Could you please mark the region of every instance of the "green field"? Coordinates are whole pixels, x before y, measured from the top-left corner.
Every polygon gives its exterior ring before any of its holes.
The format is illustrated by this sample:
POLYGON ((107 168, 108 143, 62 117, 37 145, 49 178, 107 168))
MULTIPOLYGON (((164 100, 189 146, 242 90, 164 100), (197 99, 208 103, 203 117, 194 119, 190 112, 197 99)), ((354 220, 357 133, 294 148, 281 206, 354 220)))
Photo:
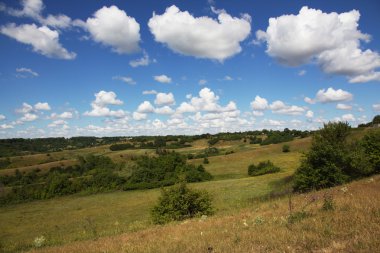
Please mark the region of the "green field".
MULTIPOLYGON (((93 195, 74 195, 47 200, 0 207, 0 220, 2 225, 0 230, 1 246, 3 251, 18 251, 32 247, 34 238, 42 235, 46 238, 48 245, 61 245, 69 242, 119 234, 126 231, 139 230, 151 226, 149 211, 156 201, 160 193, 159 189, 145 190, 106 193, 93 195)), ((253 200, 265 196, 280 186, 279 181, 292 174, 299 164, 302 154, 310 144, 310 138, 295 140, 289 143, 292 152, 282 153, 282 144, 264 146, 250 145, 239 141, 220 143, 218 147, 222 150, 234 150, 234 154, 214 156, 209 158, 210 164, 205 165, 206 170, 210 172, 214 177, 213 181, 190 184, 190 187, 207 190, 213 196, 216 215, 230 214, 241 208, 247 207, 253 200), (270 160, 282 169, 280 173, 265 175, 257 177, 247 177, 247 166, 252 163, 257 163, 265 160, 270 160)), ((132 155, 155 152, 151 150, 133 150, 112 152, 104 146, 91 149, 82 149, 77 152, 65 151, 49 154, 53 159, 62 157, 71 158, 75 155, 94 153, 107 155, 117 161, 126 160, 132 155)), ((199 141, 193 147, 176 150, 182 153, 192 153, 204 148, 205 142, 199 141)), ((41 158, 47 158, 46 154, 22 157, 24 161, 31 163, 41 163, 41 158)), ((203 159, 193 159, 191 163, 200 164, 203 159)), ((10 168, 7 173, 12 173, 10 168)), ((46 168, 50 167, 45 164, 46 168)))

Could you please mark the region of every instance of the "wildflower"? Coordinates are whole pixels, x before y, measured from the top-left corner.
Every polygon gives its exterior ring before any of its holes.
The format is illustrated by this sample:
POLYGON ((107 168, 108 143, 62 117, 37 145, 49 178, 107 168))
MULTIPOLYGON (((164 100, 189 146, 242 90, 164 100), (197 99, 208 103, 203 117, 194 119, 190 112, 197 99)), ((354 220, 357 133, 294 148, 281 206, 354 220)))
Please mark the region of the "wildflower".
POLYGON ((243 225, 247 227, 248 227, 248 225, 245 219, 243 221, 243 225))
POLYGON ((34 246, 37 247, 42 247, 44 244, 46 240, 47 239, 43 236, 38 236, 40 237, 36 237, 34 240, 34 246))

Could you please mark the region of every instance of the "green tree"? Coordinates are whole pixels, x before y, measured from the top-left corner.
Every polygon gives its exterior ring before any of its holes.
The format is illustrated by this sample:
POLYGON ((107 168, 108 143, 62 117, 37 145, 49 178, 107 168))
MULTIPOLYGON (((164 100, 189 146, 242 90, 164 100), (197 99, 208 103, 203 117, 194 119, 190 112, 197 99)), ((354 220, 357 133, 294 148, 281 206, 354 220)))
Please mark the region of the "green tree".
POLYGON ((347 164, 346 158, 347 156, 346 139, 350 131, 350 126, 346 123, 342 122, 334 123, 329 123, 324 125, 324 128, 318 131, 313 137, 312 145, 310 150, 301 162, 301 166, 297 170, 294 177, 294 189, 297 191, 305 191, 338 185, 344 183, 348 178, 347 174, 343 171, 347 164))

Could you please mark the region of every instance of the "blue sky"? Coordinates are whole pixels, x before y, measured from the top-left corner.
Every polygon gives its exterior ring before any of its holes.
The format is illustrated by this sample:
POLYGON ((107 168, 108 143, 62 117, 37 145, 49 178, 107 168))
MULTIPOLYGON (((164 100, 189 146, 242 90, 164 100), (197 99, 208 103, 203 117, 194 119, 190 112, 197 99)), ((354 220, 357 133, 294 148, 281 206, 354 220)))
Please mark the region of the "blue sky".
POLYGON ((193 134, 210 132, 292 128, 299 129, 318 129, 324 122, 342 120, 354 126, 371 120, 380 110, 380 29, 378 29, 380 5, 378 1, 138 1, 86 1, 78 8, 78 1, 23 0, 0 2, 0 138, 92 135, 90 136, 193 134))

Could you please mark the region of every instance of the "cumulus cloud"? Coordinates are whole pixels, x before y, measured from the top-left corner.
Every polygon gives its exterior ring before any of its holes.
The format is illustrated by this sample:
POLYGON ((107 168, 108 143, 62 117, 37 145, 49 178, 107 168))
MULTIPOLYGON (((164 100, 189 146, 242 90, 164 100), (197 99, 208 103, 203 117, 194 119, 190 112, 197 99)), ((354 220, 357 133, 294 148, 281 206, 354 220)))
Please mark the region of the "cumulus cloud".
POLYGON ((250 23, 252 18, 247 14, 243 14, 241 18, 233 17, 224 11, 219 12, 217 20, 209 17, 194 17, 187 11, 182 11, 173 4, 161 15, 154 13, 148 24, 151 32, 154 36, 156 41, 163 43, 175 52, 185 55, 222 61, 242 51, 240 43, 246 39, 250 33, 251 27, 250 23))
POLYGON ((158 114, 160 114, 169 115, 174 114, 175 111, 167 105, 162 107, 156 108, 154 112, 158 114))
POLYGON ((134 81, 133 78, 125 76, 115 76, 111 79, 118 80, 119 80, 131 85, 135 85, 136 83, 135 79, 134 81))
POLYGON ((38 117, 36 114, 30 113, 26 113, 23 115, 24 116, 20 118, 20 121, 24 122, 28 122, 33 121, 39 118, 38 117))
POLYGON ((73 117, 73 113, 71 112, 64 112, 60 114, 54 113, 52 113, 50 117, 52 119, 72 119, 73 117))
POLYGON ((63 120, 56 120, 51 123, 47 125, 49 126, 47 127, 56 127, 64 125, 67 125, 67 122, 63 120))
POLYGON ((152 113, 156 110, 155 109, 152 104, 148 101, 145 101, 139 105, 137 109, 137 112, 140 113, 152 113))
POLYGON ((7 119, 6 118, 4 115, 0 114, 0 121, 7 119))
POLYGON ((323 89, 319 90, 316 95, 315 100, 315 101, 323 103, 337 102, 344 101, 349 101, 353 99, 353 95, 350 93, 341 89, 334 90, 334 89, 330 87, 327 90, 323 89))
POLYGON ((305 109, 301 107, 294 105, 287 105, 282 102, 283 101, 277 100, 270 104, 269 108, 271 109, 273 113, 289 115, 300 115, 304 113, 305 111, 305 109))
POLYGON ((113 5, 109 7, 105 6, 95 12, 91 18, 88 18, 84 25, 90 34, 93 40, 106 46, 110 46, 114 52, 121 54, 136 52, 140 50, 139 46, 140 36, 140 25, 134 18, 127 15, 126 12, 113 5))
POLYGON ((112 110, 108 108, 108 105, 122 105, 123 103, 124 102, 116 98, 116 94, 112 91, 106 92, 108 91, 103 91, 103 90, 99 92, 94 94, 95 95, 95 99, 91 104, 92 110, 90 111, 86 111, 83 115, 89 116, 93 116, 98 117, 102 116, 109 117, 115 117, 120 118, 125 117, 125 113, 122 109, 116 110, 112 110))
POLYGON ((361 47, 361 41, 367 42, 370 41, 370 36, 361 32, 358 28, 359 24, 360 15, 359 11, 355 10, 339 14, 334 12, 330 13, 325 13, 319 10, 306 7, 302 7, 297 15, 285 15, 269 19, 269 25, 265 31, 257 30, 256 39, 267 43, 267 53, 283 64, 291 66, 298 66, 312 61, 316 61, 325 73, 332 74, 344 75, 353 83, 380 80, 380 74, 377 70, 380 66, 380 54, 369 49, 363 51, 361 47))
POLYGON ((158 81, 156 82, 165 83, 171 83, 172 81, 173 80, 169 77, 165 75, 157 75, 159 76, 154 76, 154 80, 158 81))
POLYGON ((265 110, 268 108, 268 101, 264 98, 261 97, 257 95, 254 100, 250 103, 252 109, 256 111, 260 111, 265 110))
POLYGON ((223 113, 241 113, 238 110, 235 102, 231 101, 225 106, 221 106, 219 103, 219 96, 215 95, 215 93, 209 88, 205 87, 199 91, 199 97, 195 96, 191 98, 189 102, 182 102, 178 108, 176 109, 176 113, 179 114, 197 112, 205 111, 204 112, 217 114, 221 117, 223 113))
POLYGON ((42 12, 45 7, 42 0, 21 0, 22 9, 16 9, 8 7, 4 4, 0 10, 6 12, 10 15, 18 17, 25 17, 30 18, 44 25, 56 28, 67 28, 71 26, 72 22, 71 18, 67 16, 62 14, 54 15, 50 14, 46 17, 42 16, 42 12))
POLYGON ((154 102, 157 105, 171 105, 175 104, 175 102, 174 95, 171 93, 158 93, 154 102))
POLYGON ((268 109, 272 110, 273 113, 289 115, 301 115, 305 110, 304 108, 294 105, 287 105, 283 102, 279 100, 277 100, 273 102, 269 105, 267 100, 266 99, 259 96, 256 96, 254 100, 250 103, 251 107, 253 110, 253 115, 256 116, 263 116, 263 111, 267 110, 268 109))
POLYGON ((14 126, 9 124, 1 124, 0 127, 0 129, 5 130, 6 129, 10 129, 14 128, 14 126))
POLYGON ((373 104, 372 107, 374 111, 379 112, 380 112, 380 103, 378 104, 373 104))
POLYGON ((0 33, 1 33, 18 41, 18 42, 26 44, 32 46, 33 51, 48 57, 68 60, 72 60, 76 57, 76 53, 70 52, 62 46, 59 42, 59 33, 56 31, 51 29, 46 26, 37 27, 35 24, 25 24, 17 26, 15 23, 9 23, 11 24, 4 25, 0 27, 0 33))
POLYGON ((144 51, 143 53, 143 57, 140 58, 135 60, 131 60, 129 63, 130 66, 135 68, 141 66, 147 66, 151 63, 156 61, 155 59, 151 60, 148 54, 144 51))
POLYGON ((35 110, 51 110, 51 109, 48 103, 46 102, 43 103, 39 102, 35 104, 34 107, 35 110))
POLYGON ((353 114, 346 114, 342 115, 341 119, 344 121, 349 121, 353 122, 351 121, 356 121, 356 120, 353 114))
POLYGON ((352 106, 350 105, 345 104, 341 103, 338 103, 336 107, 336 109, 345 110, 351 110, 352 108, 352 106))
POLYGON ((145 113, 133 112, 132 117, 133 115, 133 119, 137 121, 144 120, 147 118, 147 114, 145 113))
POLYGON ((23 102, 25 103, 23 103, 21 108, 16 109, 16 112, 21 114, 25 114, 33 111, 33 106, 29 105, 30 104, 23 102))
POLYGON ((314 117, 314 115, 313 111, 309 110, 308 110, 305 115, 308 119, 309 117, 309 119, 314 117))

